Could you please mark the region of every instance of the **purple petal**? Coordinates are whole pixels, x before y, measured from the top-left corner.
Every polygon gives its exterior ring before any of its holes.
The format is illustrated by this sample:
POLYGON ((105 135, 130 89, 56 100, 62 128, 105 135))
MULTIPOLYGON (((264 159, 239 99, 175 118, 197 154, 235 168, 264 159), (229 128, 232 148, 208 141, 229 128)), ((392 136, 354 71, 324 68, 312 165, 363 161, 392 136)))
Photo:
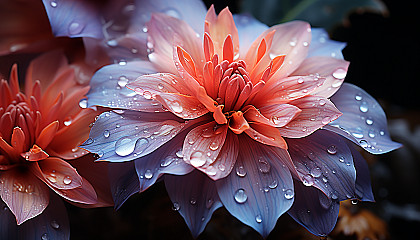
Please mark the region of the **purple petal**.
POLYGON ((294 182, 295 192, 295 200, 288 213, 292 218, 306 228, 315 235, 320 236, 326 236, 332 231, 337 221, 340 205, 338 201, 330 199, 322 192, 316 188, 312 187, 306 187, 301 183, 296 181, 294 182))
POLYGON ((50 196, 49 205, 42 213, 36 217, 25 222, 19 226, 17 226, 15 218, 4 202, 0 198, 0 239, 69 239, 70 233, 69 222, 67 216, 67 212, 63 202, 56 194, 52 193, 50 196))
POLYGON ((127 83, 134 81, 139 76, 155 72, 153 67, 150 62, 144 61, 139 61, 137 62, 123 62, 116 64, 106 66, 97 71, 90 82, 90 90, 88 94, 88 106, 101 106, 113 108, 119 108, 152 112, 159 111, 164 111, 161 104, 154 100, 146 99, 144 96, 138 95, 133 91, 125 87, 127 83))
POLYGON ((264 31, 268 29, 268 26, 260 22, 254 18, 250 15, 246 14, 236 14, 232 16, 234 17, 233 18, 237 28, 239 37, 240 55, 243 59, 251 45, 264 31))
POLYGON ((182 130, 185 124, 178 121, 179 119, 170 113, 147 113, 125 110, 116 110, 103 113, 98 117, 90 132, 89 138, 82 146, 85 150, 98 154, 101 160, 113 162, 121 162, 128 161, 142 157, 152 152, 171 139, 182 130))
POLYGON ((368 164, 361 154, 352 146, 354 144, 348 144, 350 149, 353 156, 353 159, 356 170, 356 195, 359 200, 364 201, 370 201, 375 202, 374 197, 372 191, 370 175, 368 164))
POLYGON ((342 50, 346 45, 346 43, 330 40, 329 37, 328 33, 323 29, 319 28, 312 28, 312 38, 307 57, 320 56, 333 57, 339 59, 344 59, 342 54, 342 50))
POLYGON ((381 107, 375 99, 363 90, 353 84, 344 83, 340 89, 330 98, 343 115, 329 124, 331 126, 326 126, 326 129, 340 134, 359 145, 367 151, 374 154, 379 154, 391 151, 401 147, 401 144, 394 142, 390 139, 388 130, 387 129, 387 122, 385 114, 381 107))
POLYGON ((287 139, 290 154, 300 178, 303 183, 307 186, 313 186, 321 190, 329 197, 340 201, 351 198, 355 198, 355 189, 356 173, 350 149, 349 148, 342 137, 333 133, 323 130, 319 130, 304 138, 296 139, 287 139))
POLYGON ((165 175, 165 184, 169 195, 174 205, 174 209, 178 210, 185 220, 192 233, 193 237, 196 238, 204 229, 207 224, 210 220, 212 215, 215 210, 222 206, 217 193, 215 182, 202 172, 196 170, 184 176, 165 175))
POLYGON ((183 20, 187 23, 201 36, 203 36, 204 26, 204 21, 207 11, 205 6, 202 1, 194 0, 180 0, 176 1, 160 0, 136 0, 136 8, 131 22, 132 24, 129 32, 133 33, 138 31, 142 29, 146 33, 148 29, 143 29, 145 27, 145 23, 150 20, 151 14, 154 12, 160 12, 179 19, 183 20))
POLYGON ((140 185, 140 192, 145 190, 156 182, 158 178, 162 176, 164 173, 178 175, 184 175, 192 171, 194 168, 190 165, 184 162, 182 154, 182 147, 185 136, 187 131, 183 131, 183 133, 179 134, 173 139, 169 141, 154 152, 143 157, 135 160, 135 165, 140 185))
POLYGON ((122 205, 128 198, 134 194, 139 192, 139 182, 138 177, 136 173, 134 163, 132 162, 125 162, 123 163, 111 163, 111 166, 109 168, 109 180, 110 180, 112 196, 114 201, 114 208, 119 209, 122 205))
POLYGON ((81 37, 103 38, 102 27, 100 20, 99 7, 94 5, 87 1, 79 0, 56 1, 54 0, 43 0, 44 5, 50 22, 53 33, 56 36, 81 37))
POLYGON ((293 190, 293 183, 291 175, 287 167, 281 164, 287 154, 286 150, 280 149, 284 152, 285 156, 280 156, 273 151, 274 147, 264 145, 252 140, 246 136, 241 136, 239 144, 241 147, 235 166, 230 175, 225 178, 216 181, 217 190, 220 198, 223 204, 230 213, 244 223, 253 228, 265 237, 269 234, 274 227, 278 218, 291 207, 294 198, 287 193, 293 190))

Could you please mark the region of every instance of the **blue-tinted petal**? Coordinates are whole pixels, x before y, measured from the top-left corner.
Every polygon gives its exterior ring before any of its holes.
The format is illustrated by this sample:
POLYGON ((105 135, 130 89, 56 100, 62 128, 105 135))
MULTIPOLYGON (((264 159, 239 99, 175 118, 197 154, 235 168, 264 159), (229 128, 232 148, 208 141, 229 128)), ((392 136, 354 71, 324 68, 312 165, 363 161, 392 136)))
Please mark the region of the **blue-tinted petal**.
POLYGON ((193 237, 197 237, 204 229, 210 220, 212 215, 215 210, 222 206, 217 193, 215 182, 202 172, 196 170, 184 176, 165 175, 165 184, 169 195, 174 205, 174 209, 178 210, 185 220, 192 233, 193 237))
POLYGON ((366 161, 360 153, 352 146, 354 144, 348 144, 352 154, 355 168, 356 168, 356 195, 359 200, 364 201, 375 201, 373 196, 371 182, 369 169, 368 165, 366 161))
POLYGON ((374 154, 386 153, 401 147, 401 144, 394 142, 390 139, 389 133, 387 129, 387 120, 384 112, 378 102, 371 96, 363 90, 353 84, 344 83, 340 89, 330 98, 343 115, 329 124, 331 126, 326 126, 326 129, 340 134, 359 145, 367 151, 374 154))
POLYGON ((306 187, 301 183, 296 181, 294 182, 295 192, 295 200, 292 206, 288 212, 291 217, 296 221, 306 228, 312 233, 318 236, 326 236, 332 231, 337 221, 340 206, 339 201, 330 199, 322 192, 316 188, 312 187, 306 187))
POLYGON ((70 228, 66 209, 62 200, 55 194, 51 192, 48 206, 42 213, 36 217, 26 221, 22 225, 17 226, 15 218, 12 212, 7 207, 5 203, 0 198, 0 239, 51 239, 66 240, 70 238, 70 228))
POLYGON ((131 196, 139 191, 139 184, 138 177, 135 170, 134 162, 126 162, 122 163, 111 163, 109 169, 109 180, 110 180, 112 196, 114 201, 114 208, 119 209, 124 202, 131 196))
POLYGON ((153 12, 157 12, 164 13, 170 16, 183 20, 187 23, 201 36, 203 36, 204 28, 204 21, 207 11, 206 7, 202 1, 194 0, 180 0, 176 1, 164 0, 136 0, 136 7, 131 23, 130 32, 137 32, 142 29, 145 33, 148 29, 143 29, 146 22, 150 20, 151 15, 153 12))
POLYGON ((142 157, 152 152, 171 139, 185 126, 185 123, 181 123, 175 116, 169 113, 148 113, 126 110, 117 110, 103 113, 98 117, 90 132, 89 137, 81 147, 99 155, 99 160, 103 160, 113 162, 119 162, 128 161, 142 157))
POLYGON ((178 134, 175 138, 169 141, 165 144, 152 153, 145 156, 141 158, 135 160, 135 165, 140 185, 140 192, 145 190, 156 182, 160 176, 161 176, 165 173, 177 175, 184 175, 192 171, 194 168, 190 165, 184 162, 182 154, 182 147, 185 136, 187 131, 183 131, 183 133, 178 134))
POLYGON ((307 57, 319 56, 323 56, 332 57, 339 59, 344 59, 342 54, 342 50, 346 45, 346 43, 330 40, 328 33, 323 29, 321 28, 312 28, 312 38, 307 57))
POLYGON ((99 7, 89 3, 89 1, 77 0, 57 1, 53 0, 43 0, 44 5, 50 22, 53 33, 56 36, 82 37, 103 38, 102 25, 100 20, 99 7))
POLYGON ((309 186, 313 186, 319 189, 332 199, 343 200, 351 198, 355 198, 355 189, 356 173, 351 152, 344 139, 340 136, 325 130, 319 130, 304 138, 296 139, 287 139, 290 154, 300 178, 305 185, 309 186))
POLYGON ((144 61, 139 61, 137 62, 123 62, 116 64, 106 66, 97 71, 90 81, 90 90, 88 94, 88 106, 95 106, 95 105, 113 108, 120 108, 145 111, 153 112, 158 111, 163 111, 161 104, 155 100, 147 99, 143 95, 138 95, 133 91, 125 87, 129 82, 133 81, 138 77, 145 74, 156 72, 150 62, 144 61))
POLYGON ((293 202, 293 198, 288 195, 289 190, 293 191, 293 183, 291 175, 287 167, 281 163, 289 157, 286 150, 274 152, 273 147, 261 144, 253 140, 246 136, 241 136, 239 144, 240 148, 238 157, 235 165, 230 175, 225 178, 216 181, 217 190, 220 198, 223 204, 230 213, 244 223, 252 227, 262 235, 266 237, 274 227, 279 217, 290 208, 293 202))
POLYGON ((268 29, 268 26, 260 22, 254 18, 250 15, 246 14, 236 14, 232 16, 234 17, 233 18, 238 31, 239 39, 240 55, 243 59, 244 58, 251 45, 259 36, 261 34, 266 30, 268 29))

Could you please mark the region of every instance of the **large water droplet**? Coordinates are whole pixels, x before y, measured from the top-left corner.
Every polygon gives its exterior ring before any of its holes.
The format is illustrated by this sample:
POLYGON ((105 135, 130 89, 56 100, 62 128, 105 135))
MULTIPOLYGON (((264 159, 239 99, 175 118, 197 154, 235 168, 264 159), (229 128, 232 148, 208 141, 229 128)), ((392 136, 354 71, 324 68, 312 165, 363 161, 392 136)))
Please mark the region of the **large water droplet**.
POLYGON ((234 198, 236 202, 241 204, 246 202, 248 198, 246 194, 244 189, 240 188, 242 189, 239 189, 235 192, 234 197, 234 198))
POLYGON ((367 103, 366 102, 362 102, 359 108, 360 111, 364 113, 368 111, 369 108, 367 103))
POLYGON ((209 148, 214 151, 218 149, 219 147, 219 143, 215 141, 213 142, 209 145, 209 148))
POLYGON ((333 155, 337 153, 337 147, 334 145, 330 145, 327 149, 327 151, 328 153, 333 155))
POLYGON ((311 175, 314 177, 320 177, 322 173, 322 171, 320 167, 316 167, 311 170, 311 175))
POLYGON ((88 104, 88 102, 86 98, 82 99, 79 101, 79 106, 82 108, 87 108, 88 104))
POLYGON ((190 163, 195 167, 199 167, 203 166, 206 162, 206 158, 202 151, 196 151, 192 153, 190 157, 190 163))
POLYGON ((346 70, 342 68, 339 68, 335 70, 332 75, 333 75, 334 78, 339 79, 344 79, 347 73, 347 71, 346 70))
POLYGON ((72 180, 70 176, 66 176, 65 178, 64 176, 63 182, 65 185, 69 185, 72 181, 72 180))
POLYGON ((278 184, 276 180, 273 180, 268 186, 269 188, 274 189, 278 186, 278 184))
POLYGON ((135 148, 136 142, 135 140, 128 137, 121 137, 115 144, 115 153, 120 156, 126 156, 132 153, 134 153, 133 152, 135 148))
POLYGON ((75 22, 75 21, 71 23, 68 28, 68 31, 70 35, 76 35, 81 33, 84 28, 85 27, 83 23, 75 22))
POLYGON ((146 179, 150 179, 154 176, 153 175, 152 171, 148 169, 148 170, 145 171, 144 176, 146 179))
POLYGON ((284 192, 284 197, 287 199, 292 199, 294 196, 294 191, 291 189, 286 189, 284 192))
POLYGON ((183 108, 179 102, 175 101, 171 103, 170 102, 169 107, 176 113, 181 113, 183 110, 183 108))
POLYGON ((124 87, 126 86, 128 82, 128 78, 127 77, 122 75, 122 76, 119 77, 118 82, 117 82, 120 87, 124 87))

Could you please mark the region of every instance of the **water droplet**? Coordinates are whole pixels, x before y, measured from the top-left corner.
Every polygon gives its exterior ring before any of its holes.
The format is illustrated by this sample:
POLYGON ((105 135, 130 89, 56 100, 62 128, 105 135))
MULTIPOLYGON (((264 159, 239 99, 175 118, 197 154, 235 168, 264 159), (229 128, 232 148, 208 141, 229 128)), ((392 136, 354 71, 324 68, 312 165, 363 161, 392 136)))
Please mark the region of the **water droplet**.
POLYGON ((162 167, 166 167, 170 165, 171 163, 175 161, 175 158, 168 156, 167 157, 163 159, 160 165, 162 167))
POLYGON ((106 44, 111 47, 116 47, 118 44, 117 40, 113 39, 111 39, 107 41, 106 44))
POLYGON ((269 188, 274 189, 278 186, 278 184, 276 180, 273 180, 268 186, 269 188))
POLYGON ((88 102, 86 98, 82 99, 79 101, 79 106, 84 109, 85 108, 87 108, 88 104, 88 102))
POLYGON ((333 155, 337 153, 337 147, 334 145, 330 145, 327 149, 327 151, 328 153, 333 155))
POLYGON ((248 198, 246 194, 244 189, 240 188, 242 189, 239 189, 235 192, 234 197, 234 198, 236 202, 241 204, 246 202, 248 198))
POLYGON ((214 151, 218 149, 219 147, 219 143, 215 141, 213 142, 209 145, 209 148, 214 151))
POLYGON ((158 89, 162 90, 164 88, 163 84, 160 83, 157 85, 158 89))
POLYGON ((167 8, 165 9, 161 12, 165 13, 165 14, 170 16, 173 17, 180 19, 182 19, 182 15, 181 14, 177 9, 173 8, 167 8))
POLYGON ((294 37, 290 40, 289 45, 293 47, 296 46, 297 42, 297 38, 295 37, 294 37))
POLYGON ((361 101, 363 98, 361 93, 357 93, 355 96, 355 98, 357 101, 361 101))
POLYGON ((181 106, 179 102, 175 101, 173 102, 168 106, 176 113, 181 113, 183 111, 183 107, 181 106))
POLYGON ((322 171, 320 167, 316 167, 311 170, 311 175, 314 177, 320 177, 322 173, 322 171))
POLYGON ((125 60, 121 60, 117 63, 121 66, 125 66, 127 63, 127 61, 125 60))
POLYGON ((385 131, 384 130, 380 130, 379 133, 381 136, 385 135, 385 131))
POLYGON ((373 129, 369 130, 368 135, 370 138, 374 138, 376 136, 375 131, 376 130, 373 129))
POLYGON ((259 164, 258 166, 261 173, 267 173, 269 172, 271 167, 269 163, 264 159, 260 159, 258 160, 259 164))
POLYGON ((56 8, 57 6, 57 2, 55 1, 51 1, 50 4, 51 7, 56 8))
POLYGON ((306 186, 312 186, 314 184, 314 180, 312 176, 308 174, 306 176, 305 174, 302 178, 302 183, 306 186))
POLYGON ((173 209, 175 211, 179 211, 180 207, 180 204, 177 202, 173 202, 172 210, 173 209))
POLYGON ((196 198, 192 197, 191 196, 190 203, 191 205, 195 205, 197 202, 196 198))
POLYGON ((192 153, 190 157, 190 163, 195 167, 199 167, 203 166, 206 162, 206 159, 204 153, 200 151, 196 151, 192 153))
POLYGON ((218 167, 221 172, 222 170, 222 172, 226 170, 226 168, 224 164, 220 164, 218 167))
POLYGON ((60 227, 59 223, 57 221, 53 220, 53 222, 52 220, 50 224, 52 228, 57 229, 60 227))
POLYGON ((136 142, 135 140, 128 137, 121 137, 115 144, 115 153, 120 156, 126 156, 132 153, 134 153, 133 152, 135 148, 136 142))
POLYGON ((307 47, 308 45, 309 47, 309 43, 305 41, 303 42, 303 46, 307 47))
POLYGON ((328 124, 331 120, 331 118, 327 116, 328 117, 324 117, 321 121, 322 124, 328 124))
POLYGON ((326 103, 325 99, 320 99, 319 101, 319 105, 324 106, 326 103))
POLYGON ((118 82, 117 82, 120 87, 124 87, 126 86, 128 82, 128 78, 127 77, 122 75, 122 76, 119 77, 118 82))
POLYGON ((347 71, 346 70, 342 68, 339 68, 335 70, 332 75, 333 75, 334 78, 339 79, 344 79, 347 73, 347 71))
POLYGON ((109 130, 104 130, 103 134, 105 138, 107 138, 111 135, 110 134, 109 130))
POLYGON ((152 171, 148 169, 148 170, 145 171, 144 176, 146 179, 150 179, 154 176, 153 175, 152 171))
POLYGON ((360 141, 359 142, 360 146, 364 148, 368 147, 368 142, 366 140, 362 140, 360 141))
POLYGON ((49 237, 47 233, 45 233, 41 235, 41 240, 49 240, 49 237))
POLYGON ((65 185, 69 185, 72 181, 72 180, 70 176, 66 176, 65 178, 64 176, 63 182, 65 185))
POLYGON ((361 128, 360 131, 356 130, 358 132, 352 132, 352 135, 357 138, 363 138, 364 136, 362 132, 361 133, 361 128))
POLYGON ((369 118, 366 118, 366 124, 368 125, 372 125, 374 121, 371 117, 367 117, 369 118))
POLYGON ((66 118, 63 123, 65 126, 69 126, 72 122, 72 119, 70 118, 66 118))
POLYGON ((286 189, 284 192, 284 197, 287 199, 292 199, 294 196, 294 191, 291 189, 286 189))
POLYGON ((148 32, 148 30, 147 26, 144 26, 142 29, 143 32, 146 33, 148 32))
POLYGON ((247 173, 246 172, 243 166, 239 165, 241 166, 237 166, 236 169, 236 174, 240 177, 245 177, 247 173))
POLYGON ((366 113, 367 112, 369 108, 368 109, 368 104, 366 102, 362 102, 362 103, 359 108, 360 111, 364 113, 366 113))
POLYGON ((213 205, 214 202, 213 198, 209 198, 206 203, 206 208, 210 209, 213 205))
POLYGON ((255 220, 257 223, 261 223, 262 221, 262 217, 259 213, 255 218, 255 220))
POLYGON ((345 158, 344 156, 340 156, 339 159, 339 160, 342 164, 343 162, 344 164, 345 158))
POLYGON ((304 83, 304 79, 302 78, 298 78, 297 82, 300 84, 304 83))
POLYGON ((84 24, 76 22, 73 22, 69 25, 68 30, 69 34, 72 35, 76 35, 81 33, 85 26, 84 25, 84 24))
POLYGON ((179 150, 174 154, 179 158, 183 158, 183 150, 181 149, 179 150))

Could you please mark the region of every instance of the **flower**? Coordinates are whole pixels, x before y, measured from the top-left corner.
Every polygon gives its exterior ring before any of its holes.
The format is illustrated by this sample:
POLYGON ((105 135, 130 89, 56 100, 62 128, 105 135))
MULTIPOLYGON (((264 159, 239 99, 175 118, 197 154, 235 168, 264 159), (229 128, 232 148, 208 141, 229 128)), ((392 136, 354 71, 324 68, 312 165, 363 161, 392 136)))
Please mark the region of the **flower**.
MULTIPOLYGON (((248 16, 231 14, 227 8, 216 14, 212 6, 206 14, 200 6, 188 13, 183 12, 187 0, 168 11, 153 13, 142 29, 148 36, 137 41, 145 40, 148 54, 148 61, 123 61, 100 69, 92 78, 88 101, 89 106, 98 105, 117 109, 100 114, 82 148, 100 155, 100 160, 115 162, 134 161, 135 171, 132 164, 116 165, 110 179, 120 187, 115 189, 114 198, 117 208, 133 193, 147 189, 160 178, 164 179, 167 190, 176 210, 183 216, 195 237, 202 232, 216 209, 223 206, 234 216, 266 237, 274 227, 278 218, 286 212, 315 235, 326 236, 336 224, 340 200, 352 199, 373 201, 367 164, 354 148, 355 144, 374 154, 388 152, 400 146, 390 140, 386 127, 386 117, 378 103, 362 89, 350 84, 343 84, 348 65, 340 53, 345 44, 329 40, 325 30, 311 28, 308 23, 297 21, 277 25, 269 28, 248 16), (196 27, 199 20, 204 20, 204 32, 196 27)), ((159 7, 163 9, 171 3, 163 3, 159 7)))
POLYGON ((80 169, 89 165, 89 161, 93 163, 92 155, 77 146, 82 142, 86 140, 89 132, 89 124, 94 121, 97 112, 91 109, 78 107, 84 102, 80 102, 88 91, 89 86, 80 85, 75 81, 74 70, 61 52, 57 51, 44 54, 32 61, 26 72, 24 92, 20 90, 16 65, 12 66, 9 81, 2 79, 0 83, 1 98, 0 103, 0 194, 4 209, 10 209, 12 215, 4 211, 1 216, 3 225, 7 230, 1 232, 2 237, 24 236, 32 238, 44 236, 56 239, 69 237, 69 227, 65 207, 56 195, 76 204, 86 204, 94 206, 103 206, 108 204, 102 196, 98 196, 90 181, 80 175, 74 166, 80 169), (13 214, 18 224, 26 227, 20 228, 13 219, 13 214))

